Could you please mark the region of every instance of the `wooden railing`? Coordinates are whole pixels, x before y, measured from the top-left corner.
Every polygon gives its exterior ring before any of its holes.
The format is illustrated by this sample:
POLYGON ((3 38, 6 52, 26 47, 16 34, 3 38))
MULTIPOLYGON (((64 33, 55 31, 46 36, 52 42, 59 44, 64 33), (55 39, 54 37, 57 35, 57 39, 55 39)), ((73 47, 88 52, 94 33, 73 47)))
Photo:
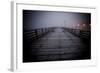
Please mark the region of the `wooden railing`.
POLYGON ((37 28, 39 29, 27 30, 23 30, 23 35, 24 41, 31 42, 34 40, 34 42, 37 38, 38 39, 43 36, 49 33, 49 32, 53 32, 54 30, 54 28, 37 28))
POLYGON ((77 29, 67 28, 63 28, 65 33, 67 30, 69 32, 76 36, 80 37, 78 38, 86 39, 86 40, 90 39, 91 35, 91 31, 89 30, 85 30, 77 29))

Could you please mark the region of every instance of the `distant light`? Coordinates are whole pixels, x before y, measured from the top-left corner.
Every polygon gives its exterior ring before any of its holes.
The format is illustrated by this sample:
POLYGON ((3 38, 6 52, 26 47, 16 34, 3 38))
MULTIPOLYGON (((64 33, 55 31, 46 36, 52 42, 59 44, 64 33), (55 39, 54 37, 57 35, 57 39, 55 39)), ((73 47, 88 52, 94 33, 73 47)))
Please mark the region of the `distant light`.
POLYGON ((83 26, 86 26, 86 24, 83 24, 83 26))
POLYGON ((81 24, 76 25, 79 27, 80 25, 81 24))

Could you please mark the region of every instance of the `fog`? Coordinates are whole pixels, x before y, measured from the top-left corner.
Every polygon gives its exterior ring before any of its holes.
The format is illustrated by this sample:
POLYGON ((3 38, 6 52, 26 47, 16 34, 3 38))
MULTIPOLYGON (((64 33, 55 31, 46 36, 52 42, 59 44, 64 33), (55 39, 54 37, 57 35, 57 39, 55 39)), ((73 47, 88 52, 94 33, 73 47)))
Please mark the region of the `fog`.
POLYGON ((25 30, 33 29, 38 28, 53 27, 63 27, 72 28, 76 26, 78 24, 87 24, 88 25, 92 23, 90 23, 91 21, 90 17, 91 19, 91 14, 89 13, 82 13, 68 12, 63 12, 49 11, 37 11, 27 10, 23 10, 23 25, 25 30))

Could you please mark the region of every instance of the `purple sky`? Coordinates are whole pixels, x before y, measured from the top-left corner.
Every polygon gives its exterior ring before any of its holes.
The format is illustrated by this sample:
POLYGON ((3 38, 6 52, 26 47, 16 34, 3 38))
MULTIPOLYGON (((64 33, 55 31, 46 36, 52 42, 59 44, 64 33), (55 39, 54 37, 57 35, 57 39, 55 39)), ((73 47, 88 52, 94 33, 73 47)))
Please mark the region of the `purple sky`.
POLYGON ((23 25, 25 30, 37 28, 52 27, 66 27, 70 28, 77 24, 88 24, 86 25, 91 24, 91 14, 89 13, 82 13, 68 12, 63 12, 49 11, 41 11, 27 10, 23 10, 23 25))

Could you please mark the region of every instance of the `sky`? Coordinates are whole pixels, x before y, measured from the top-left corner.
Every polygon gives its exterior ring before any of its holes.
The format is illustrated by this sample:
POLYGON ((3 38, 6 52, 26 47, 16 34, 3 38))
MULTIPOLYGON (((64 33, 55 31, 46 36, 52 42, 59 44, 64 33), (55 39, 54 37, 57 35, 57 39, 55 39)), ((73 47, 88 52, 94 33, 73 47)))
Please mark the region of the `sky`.
POLYGON ((89 13, 83 13, 69 12, 54 11, 43 11, 29 10, 23 10, 23 26, 25 30, 29 30, 37 28, 53 27, 65 27, 70 28, 74 27, 78 24, 83 25, 81 24, 86 24, 87 25, 91 24, 91 14, 89 13))

